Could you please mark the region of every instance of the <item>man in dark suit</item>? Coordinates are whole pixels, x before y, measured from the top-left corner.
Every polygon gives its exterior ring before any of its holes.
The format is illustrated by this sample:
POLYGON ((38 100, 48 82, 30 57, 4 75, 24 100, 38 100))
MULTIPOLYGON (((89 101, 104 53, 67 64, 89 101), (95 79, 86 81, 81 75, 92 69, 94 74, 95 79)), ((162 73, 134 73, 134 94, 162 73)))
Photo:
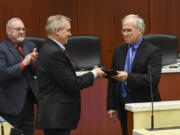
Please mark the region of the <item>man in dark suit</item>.
POLYGON ((46 135, 69 135, 71 129, 75 129, 77 127, 80 116, 80 109, 81 103, 80 90, 88 87, 93 85, 93 82, 96 77, 105 76, 104 72, 99 68, 95 68, 91 71, 81 76, 77 76, 69 59, 64 46, 67 42, 68 37, 71 36, 71 31, 70 18, 66 17, 62 15, 56 15, 54 16, 50 16, 47 21, 46 27, 46 31, 48 39, 42 47, 37 61, 37 74, 39 90, 39 96, 37 116, 37 128, 43 129, 46 135))
POLYGON ((154 101, 160 101, 160 96, 158 90, 158 86, 160 79, 161 70, 162 64, 162 56, 160 52, 160 49, 144 40, 143 37, 145 26, 143 19, 136 15, 131 14, 126 16, 122 20, 122 32, 124 40, 126 44, 116 47, 112 61, 112 69, 117 70, 117 75, 113 76, 109 79, 108 86, 107 105, 107 109, 111 119, 114 121, 116 120, 116 116, 118 115, 121 122, 121 126, 123 135, 127 135, 127 113, 125 109, 125 103, 143 102, 147 102, 151 101, 150 78, 149 73, 150 71, 152 75, 153 95, 154 101))
POLYGON ((25 26, 20 18, 12 18, 7 22, 6 27, 7 38, 0 44, 0 104, 1 102, 0 109, 0 115, 16 128, 21 129, 24 135, 33 135, 34 119, 34 103, 36 98, 35 81, 34 77, 35 73, 34 69, 36 61, 38 54, 36 51, 36 47, 34 43, 24 40, 25 34, 25 26))

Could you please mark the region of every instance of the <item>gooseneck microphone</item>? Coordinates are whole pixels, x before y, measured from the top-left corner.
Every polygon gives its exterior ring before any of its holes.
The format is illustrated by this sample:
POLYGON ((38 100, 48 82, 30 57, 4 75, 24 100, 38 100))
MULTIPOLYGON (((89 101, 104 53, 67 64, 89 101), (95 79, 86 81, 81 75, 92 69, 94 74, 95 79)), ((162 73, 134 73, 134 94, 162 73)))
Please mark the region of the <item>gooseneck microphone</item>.
POLYGON ((151 130, 155 129, 154 128, 154 106, 153 101, 154 103, 153 97, 153 93, 152 82, 152 78, 151 67, 152 66, 148 65, 148 72, 150 84, 151 96, 151 103, 152 109, 151 122, 151 130))

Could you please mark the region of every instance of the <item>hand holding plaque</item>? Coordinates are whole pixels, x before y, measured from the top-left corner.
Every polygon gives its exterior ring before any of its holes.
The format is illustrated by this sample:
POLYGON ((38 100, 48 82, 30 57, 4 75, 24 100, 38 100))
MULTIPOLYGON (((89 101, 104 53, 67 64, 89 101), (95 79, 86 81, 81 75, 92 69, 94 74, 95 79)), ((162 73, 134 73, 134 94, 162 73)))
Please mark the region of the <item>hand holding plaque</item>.
POLYGON ((109 78, 114 75, 117 75, 117 71, 112 69, 103 69, 103 70, 106 74, 107 76, 104 77, 109 78))

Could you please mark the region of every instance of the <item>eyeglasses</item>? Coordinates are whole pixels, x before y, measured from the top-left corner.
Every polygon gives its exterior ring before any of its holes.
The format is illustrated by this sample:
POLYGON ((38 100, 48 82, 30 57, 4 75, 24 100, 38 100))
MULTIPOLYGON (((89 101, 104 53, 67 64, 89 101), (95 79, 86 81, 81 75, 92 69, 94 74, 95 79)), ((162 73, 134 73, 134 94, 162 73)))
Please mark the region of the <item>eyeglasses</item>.
POLYGON ((18 32, 22 32, 20 31, 25 32, 27 31, 25 30, 27 29, 18 27, 16 28, 11 28, 14 30, 18 32))

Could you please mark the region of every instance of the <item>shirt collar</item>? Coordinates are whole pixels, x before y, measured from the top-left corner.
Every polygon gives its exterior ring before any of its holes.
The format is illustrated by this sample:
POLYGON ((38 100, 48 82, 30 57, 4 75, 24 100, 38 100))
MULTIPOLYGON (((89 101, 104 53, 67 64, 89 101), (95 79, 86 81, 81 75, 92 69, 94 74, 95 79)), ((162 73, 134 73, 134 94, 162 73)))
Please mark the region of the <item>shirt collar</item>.
POLYGON ((137 49, 139 46, 142 40, 142 38, 139 40, 133 45, 128 44, 128 48, 133 47, 135 49, 137 49))
POLYGON ((50 38, 52 40, 56 43, 57 43, 58 46, 64 51, 65 51, 65 49, 64 45, 63 45, 58 41, 54 39, 50 38))

